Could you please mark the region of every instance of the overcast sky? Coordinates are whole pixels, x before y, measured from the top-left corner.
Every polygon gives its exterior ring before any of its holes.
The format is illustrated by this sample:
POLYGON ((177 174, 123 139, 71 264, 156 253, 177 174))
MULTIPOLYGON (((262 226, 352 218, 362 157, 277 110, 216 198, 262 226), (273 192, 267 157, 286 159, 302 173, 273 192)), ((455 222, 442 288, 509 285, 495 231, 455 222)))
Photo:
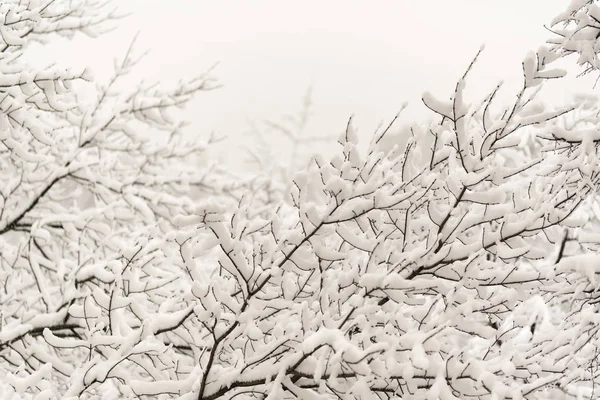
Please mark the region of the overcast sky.
MULTIPOLYGON (((108 74, 114 58, 122 55, 135 33, 139 31, 138 48, 151 50, 136 75, 151 80, 166 80, 196 75, 218 62, 214 74, 224 86, 219 90, 201 95, 186 112, 191 131, 203 135, 213 131, 229 137, 232 144, 248 141, 249 122, 276 118, 282 114, 299 110, 307 87, 312 86, 313 115, 309 127, 311 135, 337 134, 343 129, 349 116, 354 113, 356 126, 367 136, 383 121, 391 119, 405 101, 411 105, 403 119, 406 123, 427 115, 419 97, 424 90, 444 97, 449 96, 455 82, 483 43, 487 46, 468 86, 471 92, 481 96, 503 79, 506 84, 506 97, 520 84, 521 60, 527 51, 539 47, 551 34, 542 26, 566 6, 565 0, 530 0, 326 1, 264 1, 230 2, 183 0, 122 0, 117 4, 121 10, 134 13, 119 24, 119 28, 94 42, 81 40, 69 45, 69 52, 47 46, 47 51, 64 54, 67 62, 78 65, 93 65, 97 76, 108 74)), ((560 100, 566 90, 563 85, 551 89, 553 97, 560 100)), ((575 86, 589 89, 589 80, 584 84, 578 82, 575 86)))

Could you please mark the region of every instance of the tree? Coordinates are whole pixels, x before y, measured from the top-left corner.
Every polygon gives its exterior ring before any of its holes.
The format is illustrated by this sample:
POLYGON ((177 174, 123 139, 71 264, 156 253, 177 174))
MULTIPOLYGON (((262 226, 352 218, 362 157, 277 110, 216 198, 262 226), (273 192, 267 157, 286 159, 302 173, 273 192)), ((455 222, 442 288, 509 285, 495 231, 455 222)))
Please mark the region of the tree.
POLYGON ((245 149, 250 157, 248 165, 253 166, 258 166, 259 175, 264 175, 268 177, 266 186, 261 187, 261 192, 265 194, 265 202, 275 202, 289 199, 284 195, 290 192, 293 175, 299 170, 303 169, 317 152, 317 142, 321 149, 326 148, 335 143, 336 135, 326 136, 308 136, 310 122, 312 115, 312 89, 310 85, 305 94, 302 105, 299 111, 295 113, 289 113, 276 120, 266 120, 261 125, 252 123, 250 132, 255 140, 252 146, 245 149))
MULTIPOLYGON (((463 96, 467 73, 458 82, 451 102, 445 103, 426 93, 422 101, 439 116, 440 122, 427 131, 434 137, 434 148, 419 149, 423 141, 411 139, 396 159, 371 150, 363 159, 358 152, 351 123, 340 141, 343 153, 329 162, 316 160, 311 169, 296 176, 292 210, 281 209, 273 218, 252 223, 251 206, 240 207, 228 228, 220 210, 208 204, 192 225, 213 233, 222 252, 218 273, 209 284, 191 286, 202 305, 199 315, 209 339, 198 398, 219 398, 230 393, 268 393, 271 398, 330 396, 344 398, 378 398, 400 394, 401 398, 532 397, 572 388, 574 377, 588 367, 587 347, 578 345, 596 335, 580 317, 560 319, 551 313, 548 301, 558 296, 554 290, 546 298, 540 288, 554 288, 561 278, 554 275, 553 261, 539 241, 558 246, 570 216, 594 186, 581 179, 586 155, 581 147, 569 153, 563 149, 544 148, 543 158, 529 159, 518 149, 522 132, 532 125, 544 126, 546 132, 556 128, 558 118, 574 108, 545 111, 534 103, 535 87, 543 79, 562 75, 544 68, 556 56, 543 49, 524 60, 524 86, 509 109, 493 111, 496 88, 479 107, 469 107, 463 96), (429 154, 423 167, 422 154, 429 154)), ((370 146, 375 149, 380 134, 370 146)))
MULTIPOLYGON (((341 151, 328 162, 319 157, 294 177, 289 201, 273 206, 258 192, 246 190, 233 207, 221 197, 185 196, 191 186, 223 188, 185 163, 200 146, 184 142, 178 134, 165 135, 165 142, 149 140, 136 129, 141 124, 170 131, 175 125, 163 112, 209 86, 210 80, 195 80, 172 91, 141 87, 132 95, 116 96, 100 87, 98 101, 87 111, 72 101, 67 81, 81 77, 61 74, 5 73, 7 98, 20 101, 21 111, 7 120, 4 131, 20 140, 4 139, 3 172, 20 180, 3 187, 2 324, 0 331, 0 391, 35 398, 266 399, 344 399, 569 398, 581 393, 592 399, 598 376, 596 366, 598 319, 594 302, 595 255, 564 256, 564 248, 586 211, 580 207, 598 188, 597 142, 585 125, 563 125, 577 105, 546 110, 537 99, 542 81, 562 78, 565 72, 548 66, 562 55, 560 46, 530 53, 523 62, 523 86, 509 106, 497 105, 498 86, 481 102, 470 104, 465 87, 476 57, 459 79, 449 102, 425 92, 423 102, 436 120, 387 154, 378 150, 389 128, 375 134, 366 154, 361 154, 351 120, 339 140, 341 151), (66 195, 76 190, 87 195, 85 201, 73 201, 66 195)), ((15 29, 21 38, 46 17, 58 24, 91 9, 72 2, 73 11, 10 4, 1 30, 15 29), (10 24, 12 16, 22 15, 20 23, 10 24)), ((134 63, 128 55, 115 76, 120 77, 134 63)), ((23 71, 25 66, 15 67, 0 61, 0 69, 23 71)), ((25 42, 2 54, 21 53, 25 42)), ((595 125, 598 117, 591 112, 584 118, 595 125)))
MULTIPOLYGON (((194 94, 215 88, 215 82, 209 75, 204 75, 167 88, 162 85, 139 85, 129 92, 115 89, 139 60, 131 48, 118 64, 110 81, 95 87, 88 71, 73 71, 55 66, 34 69, 21 60, 34 41, 47 41, 57 35, 70 37, 78 33, 93 35, 100 33, 120 16, 101 1, 4 1, 0 6, 0 99, 0 245, 2 249, 0 259, 0 398, 11 398, 13 392, 36 394, 35 398, 59 397, 72 385, 68 384, 85 358, 109 357, 113 353, 110 347, 66 350, 45 338, 83 340, 121 334, 115 331, 113 308, 119 309, 111 294, 122 281, 116 282, 112 271, 124 262, 124 256, 133 261, 137 240, 148 242, 148 234, 161 235, 161 229, 167 229, 174 216, 194 210, 190 195, 231 192, 230 178, 218 168, 200 168, 195 161, 211 140, 190 139, 182 134, 183 125, 172 110, 184 106, 194 94), (100 317, 98 302, 108 310, 109 322, 103 326, 88 318, 100 317), (87 317, 80 319, 79 310, 87 317), (105 294, 110 302, 104 305, 105 294)), ((167 283, 160 275, 136 272, 136 285, 147 283, 146 290, 160 282, 167 283)), ((93 387, 85 393, 95 393, 93 387)))
POLYGON ((566 56, 577 54, 579 56, 577 62, 583 68, 582 75, 599 70, 600 65, 597 48, 597 42, 600 37, 600 9, 593 0, 573 0, 564 12, 557 15, 551 23, 554 36, 548 42, 553 45, 553 50, 560 52, 561 55, 566 56))

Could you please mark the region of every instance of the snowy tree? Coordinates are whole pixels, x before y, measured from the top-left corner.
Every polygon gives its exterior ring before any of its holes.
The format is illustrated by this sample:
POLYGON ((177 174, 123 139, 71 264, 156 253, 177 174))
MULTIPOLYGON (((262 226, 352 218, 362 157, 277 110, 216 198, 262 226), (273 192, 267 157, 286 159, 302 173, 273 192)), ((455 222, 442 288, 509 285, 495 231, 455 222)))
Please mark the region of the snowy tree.
MULTIPOLYGON (((94 36, 109 28, 120 16, 104 2, 96 1, 3 1, 0 5, 0 370, 0 397, 8 399, 29 393, 38 399, 60 396, 69 388, 83 362, 114 357, 116 351, 102 337, 118 337, 122 333, 113 320, 123 306, 116 297, 123 285, 120 277, 129 270, 124 266, 140 257, 154 257, 135 250, 152 235, 160 236, 160 229, 168 229, 173 217, 193 209, 189 195, 204 196, 229 190, 228 178, 215 168, 200 168, 195 161, 211 140, 192 139, 182 134, 183 126, 174 110, 185 105, 194 94, 214 88, 216 84, 207 74, 172 86, 140 84, 128 91, 121 85, 139 60, 131 48, 119 63, 109 81, 95 83, 87 70, 71 70, 54 64, 35 69, 24 61, 33 44, 80 33, 94 36), (91 341, 87 351, 76 344, 77 340, 91 341), (76 341, 65 349, 61 343, 68 338, 76 341), (107 311, 109 320, 99 318, 107 311)), ((163 285, 177 275, 163 276, 148 270, 134 272, 136 289, 152 293, 152 285, 163 285)), ((149 311, 160 306, 158 297, 143 306, 149 311)), ((85 380, 83 392, 93 395, 95 389, 85 380)))
POLYGON ((60 69, 33 70, 19 60, 29 42, 57 32, 87 32, 113 16, 89 1, 65 4, 15 2, 0 5, 0 31, 7 47, 0 55, 2 124, 0 242, 2 247, 0 277, 0 393, 3 398, 66 399, 107 398, 178 399, 502 399, 594 398, 599 318, 595 306, 597 256, 589 253, 600 238, 577 231, 588 215, 580 207, 597 190, 599 165, 594 126, 599 116, 578 104, 547 110, 538 99, 542 82, 565 75, 549 65, 564 53, 561 46, 529 53, 523 62, 523 84, 510 105, 497 104, 498 85, 481 102, 468 101, 467 84, 474 59, 451 94, 422 95, 434 123, 414 126, 410 137, 387 152, 380 151, 390 127, 375 134, 366 153, 360 150, 351 119, 339 139, 340 151, 328 161, 319 156, 294 176, 288 200, 272 205, 260 191, 245 190, 233 205, 222 198, 193 195, 228 192, 216 170, 201 171, 191 161, 205 146, 185 139, 169 109, 185 104, 194 93, 213 87, 206 75, 170 89, 140 85, 133 93, 118 93, 113 84, 130 70, 137 60, 128 52, 109 84, 99 86, 91 103, 76 98, 77 81, 92 78, 60 69), (587 243, 586 253, 565 257, 565 244, 572 239, 587 243), (571 123, 576 108, 587 123, 571 123))
MULTIPOLYGON (((547 398, 561 392, 573 394, 579 387, 596 352, 590 343, 596 335, 596 318, 592 310, 559 314, 562 299, 570 294, 559 290, 569 269, 564 263, 554 267, 565 227, 577 225, 573 212, 596 187, 598 163, 595 148, 583 145, 567 148, 547 144, 537 156, 518 147, 529 140, 533 126, 540 135, 559 131, 559 119, 575 107, 545 110, 535 100, 541 81, 562 76, 563 72, 545 67, 559 55, 543 48, 524 59, 524 86, 508 109, 495 105, 496 87, 482 103, 469 105, 464 94, 469 67, 448 103, 426 92, 422 100, 440 121, 420 133, 433 136, 431 149, 415 134, 401 150, 384 154, 375 150, 385 131, 375 137, 368 155, 361 157, 351 123, 340 139, 342 153, 328 162, 316 159, 310 169, 295 176, 291 207, 281 206, 272 217, 257 216, 250 203, 243 203, 231 217, 213 202, 198 209, 196 217, 181 218, 194 248, 207 249, 199 235, 213 235, 219 255, 209 282, 192 282, 191 293, 200 303, 196 311, 206 334, 194 384, 181 384, 180 394, 191 390, 198 399, 266 396, 270 398, 464 398, 547 398)), ((146 386, 145 394, 156 394, 161 386, 146 386)))
POLYGON ((598 39, 600 39, 600 9, 594 0, 572 0, 566 10, 556 16, 551 23, 552 30, 556 35, 548 42, 553 45, 553 49, 560 52, 563 55, 578 55, 578 64, 584 68, 582 74, 586 74, 598 70, 600 67, 598 39))

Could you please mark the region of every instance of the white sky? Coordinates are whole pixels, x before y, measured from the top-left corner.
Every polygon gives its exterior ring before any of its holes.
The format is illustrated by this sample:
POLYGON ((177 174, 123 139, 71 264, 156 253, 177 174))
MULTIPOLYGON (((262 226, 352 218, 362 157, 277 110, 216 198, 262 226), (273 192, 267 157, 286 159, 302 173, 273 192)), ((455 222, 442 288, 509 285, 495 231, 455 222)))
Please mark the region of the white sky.
MULTIPOLYGON (((149 49, 150 53, 137 71, 136 78, 167 81, 195 75, 218 62, 215 75, 224 86, 219 90, 203 94, 190 105, 184 116, 192 122, 191 132, 205 135, 212 131, 229 136, 231 145, 248 141, 249 121, 259 121, 299 110, 305 91, 312 84, 313 117, 309 126, 311 135, 338 134, 344 127, 349 116, 354 113, 356 126, 368 137, 380 123, 393 117, 403 103, 408 101, 410 106, 402 121, 409 122, 427 115, 419 97, 424 90, 444 97, 449 96, 455 82, 482 44, 487 45, 470 83, 470 89, 479 96, 487 92, 500 80, 505 80, 507 97, 520 83, 521 61, 527 51, 539 47, 551 34, 542 27, 567 5, 564 0, 524 0, 332 1, 233 1, 229 2, 186 0, 122 0, 117 3, 121 10, 134 13, 121 22, 118 29, 95 41, 87 39, 70 44, 60 43, 46 48, 53 56, 75 65, 92 65, 98 77, 108 73, 115 57, 121 57, 136 31, 140 31, 137 49, 149 49)), ((588 81, 556 86, 552 92, 553 99, 560 99, 567 86, 591 89, 588 81)), ((232 150, 225 155, 227 162, 237 163, 239 153, 232 150)))

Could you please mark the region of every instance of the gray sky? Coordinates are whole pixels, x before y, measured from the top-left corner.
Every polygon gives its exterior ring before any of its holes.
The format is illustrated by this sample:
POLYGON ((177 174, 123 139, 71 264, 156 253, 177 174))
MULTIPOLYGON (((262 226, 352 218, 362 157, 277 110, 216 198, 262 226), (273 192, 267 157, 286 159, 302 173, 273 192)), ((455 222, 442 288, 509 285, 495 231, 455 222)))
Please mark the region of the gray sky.
MULTIPOLYGON (((551 35, 542 27, 567 5, 564 0, 524 0, 332 1, 273 1, 229 2, 182 0, 121 0, 118 4, 121 10, 134 12, 116 30, 96 41, 80 40, 68 45, 59 42, 58 49, 49 46, 43 50, 62 54, 66 62, 77 65, 93 65, 97 76, 103 76, 109 71, 114 58, 123 54, 135 32, 140 31, 138 49, 149 49, 150 53, 137 71, 137 77, 163 81, 196 74, 219 62, 214 74, 225 87, 202 95, 190 107, 185 115, 192 123, 190 129, 203 135, 213 131, 230 137, 231 143, 248 141, 249 120, 259 121, 299 110, 306 88, 312 84, 313 115, 309 128, 312 135, 338 134, 344 127, 349 115, 354 114, 356 125, 367 138, 381 122, 390 120, 406 100, 411 104, 402 121, 409 122, 426 114, 419 97, 423 91, 430 91, 440 97, 449 96, 456 80, 483 43, 487 46, 468 86, 472 94, 482 95, 503 79, 506 84, 506 97, 520 84, 521 60, 528 50, 535 49, 551 35)), ((551 89, 553 98, 560 99, 566 89, 563 84, 551 89)), ((589 89, 589 80, 568 86, 589 89)), ((225 159, 233 163, 235 157, 225 155, 225 159)))

